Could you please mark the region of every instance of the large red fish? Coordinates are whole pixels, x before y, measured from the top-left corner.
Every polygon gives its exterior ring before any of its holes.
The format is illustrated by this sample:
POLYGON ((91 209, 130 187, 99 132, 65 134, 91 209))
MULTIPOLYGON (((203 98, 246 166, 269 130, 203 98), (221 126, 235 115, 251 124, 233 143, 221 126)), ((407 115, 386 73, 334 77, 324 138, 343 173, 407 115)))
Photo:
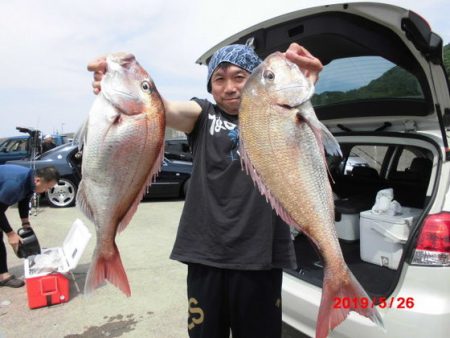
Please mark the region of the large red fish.
POLYGON ((89 118, 85 126, 82 171, 82 177, 77 196, 77 203, 85 214, 96 226, 97 242, 92 262, 86 279, 85 292, 90 293, 107 279, 127 295, 131 295, 129 283, 115 241, 116 234, 127 226, 135 212, 148 185, 160 169, 163 156, 165 121, 164 106, 153 81, 131 54, 116 53, 107 56, 107 70, 101 82, 102 90, 95 100, 89 114, 89 118))
POLYGON ((240 154, 245 167, 261 191, 268 199, 273 207, 285 222, 306 234, 317 247, 324 261, 324 277, 321 303, 318 316, 316 331, 316 338, 326 338, 329 332, 346 318, 350 310, 358 312, 382 326, 382 320, 376 308, 333 308, 334 299, 348 297, 352 299, 370 299, 345 263, 336 234, 334 223, 334 204, 325 161, 324 147, 332 154, 340 154, 339 145, 327 128, 318 120, 309 100, 314 91, 314 86, 307 79, 296 65, 287 60, 282 53, 275 53, 268 56, 263 63, 256 68, 248 80, 242 94, 239 118, 240 140, 240 154))

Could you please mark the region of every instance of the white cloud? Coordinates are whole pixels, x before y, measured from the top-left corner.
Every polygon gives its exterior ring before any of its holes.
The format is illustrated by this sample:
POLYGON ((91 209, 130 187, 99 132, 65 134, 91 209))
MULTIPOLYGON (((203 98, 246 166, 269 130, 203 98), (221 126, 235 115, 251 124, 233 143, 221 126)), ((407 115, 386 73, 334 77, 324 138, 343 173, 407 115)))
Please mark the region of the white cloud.
MULTIPOLYGON (((133 52, 155 80, 164 97, 176 99, 189 99, 192 95, 206 97, 205 82, 206 69, 195 64, 195 60, 209 48, 231 35, 269 18, 303 8, 329 3, 328 1, 286 0, 277 2, 257 0, 248 1, 230 0, 223 2, 203 0, 178 1, 154 0, 139 0, 121 1, 91 0, 69 1, 18 0, 0 2, 0 44, 2 48, 0 55, 0 112, 1 116, 0 137, 16 134, 15 125, 24 125, 38 127, 46 133, 58 130, 75 131, 85 118, 94 99, 90 86, 91 76, 86 70, 87 62, 96 56, 113 51, 122 50, 133 52)), ((427 18, 433 29, 442 35, 446 43, 450 41, 450 25, 446 17, 447 0, 421 2, 397 0, 387 2, 413 9, 427 18)))

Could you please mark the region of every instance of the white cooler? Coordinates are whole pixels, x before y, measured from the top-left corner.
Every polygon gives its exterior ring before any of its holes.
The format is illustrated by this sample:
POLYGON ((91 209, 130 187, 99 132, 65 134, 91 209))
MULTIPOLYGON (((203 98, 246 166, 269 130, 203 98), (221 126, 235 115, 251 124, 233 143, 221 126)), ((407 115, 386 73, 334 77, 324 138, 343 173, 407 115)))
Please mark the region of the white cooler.
POLYGON ((355 214, 342 214, 339 221, 335 221, 335 225, 338 238, 348 242, 353 241, 357 241, 360 237, 360 228, 359 224, 360 220, 359 212, 355 214))
POLYGON ((360 213, 360 251, 361 259, 364 261, 393 269, 397 269, 403 252, 403 247, 409 236, 411 227, 422 211, 421 209, 402 207, 402 212, 394 216, 373 213, 371 210, 364 211, 360 213))

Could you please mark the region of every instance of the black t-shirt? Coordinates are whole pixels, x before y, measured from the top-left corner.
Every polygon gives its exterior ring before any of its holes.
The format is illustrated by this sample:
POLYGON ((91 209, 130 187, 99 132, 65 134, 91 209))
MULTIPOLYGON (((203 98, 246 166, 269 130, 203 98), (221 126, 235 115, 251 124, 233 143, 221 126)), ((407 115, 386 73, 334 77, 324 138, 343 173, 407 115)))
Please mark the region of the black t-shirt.
POLYGON ((202 112, 192 132, 187 136, 193 152, 193 169, 190 184, 180 222, 176 239, 171 258, 187 263, 197 263, 221 268, 251 270, 261 270, 275 268, 296 268, 296 263, 294 250, 288 226, 274 213, 264 197, 259 192, 251 179, 242 168, 239 155, 238 117, 229 115, 208 101, 193 98, 201 106, 202 112))

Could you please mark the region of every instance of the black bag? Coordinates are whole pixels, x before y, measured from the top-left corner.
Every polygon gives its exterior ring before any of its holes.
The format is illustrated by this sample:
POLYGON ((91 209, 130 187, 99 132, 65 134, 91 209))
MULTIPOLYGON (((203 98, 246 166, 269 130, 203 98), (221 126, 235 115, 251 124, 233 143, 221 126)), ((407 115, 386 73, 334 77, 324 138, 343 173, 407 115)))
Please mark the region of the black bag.
POLYGON ((40 246, 37 238, 32 228, 21 228, 16 232, 22 239, 22 243, 19 242, 16 253, 17 257, 22 258, 27 258, 28 256, 40 254, 41 252, 40 246))

